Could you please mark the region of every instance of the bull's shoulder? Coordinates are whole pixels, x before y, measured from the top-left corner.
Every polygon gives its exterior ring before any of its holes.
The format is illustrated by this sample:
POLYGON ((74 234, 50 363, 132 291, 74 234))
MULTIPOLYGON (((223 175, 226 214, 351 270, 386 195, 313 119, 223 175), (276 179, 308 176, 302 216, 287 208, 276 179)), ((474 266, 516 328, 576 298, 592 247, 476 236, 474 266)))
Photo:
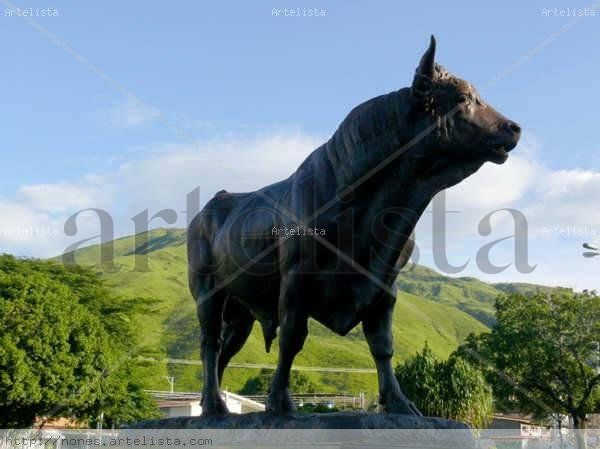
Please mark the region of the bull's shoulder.
POLYGON ((240 197, 244 195, 239 193, 231 193, 224 190, 220 190, 207 202, 203 208, 190 222, 188 226, 188 239, 193 238, 198 235, 202 235, 210 233, 214 228, 224 222, 231 211, 239 202, 240 197))
POLYGON ((235 193, 229 192, 225 190, 220 190, 206 204, 204 209, 207 210, 231 209, 233 207, 241 200, 250 196, 253 193, 235 193))

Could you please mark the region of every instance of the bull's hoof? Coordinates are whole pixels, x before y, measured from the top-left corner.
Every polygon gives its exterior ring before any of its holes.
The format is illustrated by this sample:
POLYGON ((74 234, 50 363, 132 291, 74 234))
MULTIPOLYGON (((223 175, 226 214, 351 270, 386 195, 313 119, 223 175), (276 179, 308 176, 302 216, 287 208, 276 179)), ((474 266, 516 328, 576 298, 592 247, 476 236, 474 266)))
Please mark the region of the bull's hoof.
POLYGON ((203 394, 201 404, 202 410, 202 414, 228 414, 229 412, 225 402, 222 398, 218 392, 216 393, 211 393, 203 394))
POLYGON ((270 412, 279 413, 288 413, 296 411, 296 407, 294 405, 292 400, 288 389, 284 389, 280 390, 277 390, 270 393, 267 398, 266 405, 266 410, 270 412))
POLYGON ((383 412, 387 413, 391 413, 404 414, 416 416, 423 416, 423 415, 416 406, 413 402, 404 397, 405 398, 395 398, 388 401, 380 405, 383 412))

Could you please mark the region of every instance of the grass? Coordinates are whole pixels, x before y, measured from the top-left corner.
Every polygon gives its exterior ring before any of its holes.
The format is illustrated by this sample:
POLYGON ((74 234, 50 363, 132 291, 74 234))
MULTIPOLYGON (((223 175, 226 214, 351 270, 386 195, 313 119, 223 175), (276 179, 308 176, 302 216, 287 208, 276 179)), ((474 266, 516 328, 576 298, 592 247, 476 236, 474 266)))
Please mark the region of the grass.
MULTIPOLYGON (((76 263, 94 267, 114 292, 122 295, 157 298, 160 302, 152 314, 136 317, 139 327, 139 338, 132 349, 134 353, 161 360, 168 358, 198 359, 199 331, 195 315, 195 305, 187 287, 187 265, 185 251, 185 231, 177 229, 157 229, 140 235, 121 238, 102 246, 97 245, 79 249, 75 254, 76 263), (109 259, 111 244, 114 248, 115 268, 112 272, 100 269, 99 261, 109 259), (137 268, 146 266, 143 258, 147 256, 148 271, 134 270, 137 256, 137 268)), ((418 266, 398 278, 397 285, 399 292, 393 323, 395 355, 394 363, 400 362, 421 350, 426 341, 438 357, 446 358, 468 334, 484 332, 493 321, 493 303, 497 294, 514 289, 532 289, 538 287, 527 284, 503 284, 496 286, 471 278, 448 278, 428 268, 418 266)), ((309 335, 303 350, 296 359, 295 366, 315 366, 361 368, 375 368, 360 328, 356 328, 345 337, 338 336, 312 320, 309 324, 309 335)), ((148 361, 142 375, 146 388, 168 389, 167 375, 174 376, 176 391, 198 390, 201 385, 201 367, 196 365, 183 365, 148 361)), ((316 372, 304 372, 321 392, 363 392, 374 394, 376 390, 376 374, 316 372)), ((270 354, 266 354, 259 326, 255 325, 247 343, 233 361, 239 363, 276 364, 277 340, 270 354)), ((225 372, 223 386, 231 391, 239 391, 248 378, 258 374, 257 369, 231 368, 225 372)))

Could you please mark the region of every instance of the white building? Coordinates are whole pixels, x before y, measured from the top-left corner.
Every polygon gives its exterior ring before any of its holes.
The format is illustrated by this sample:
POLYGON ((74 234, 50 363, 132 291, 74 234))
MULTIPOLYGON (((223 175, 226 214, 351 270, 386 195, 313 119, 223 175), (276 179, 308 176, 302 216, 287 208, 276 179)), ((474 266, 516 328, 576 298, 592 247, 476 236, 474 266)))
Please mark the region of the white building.
MULTIPOLYGON (((157 402, 159 408, 165 417, 169 418, 174 417, 198 416, 202 413, 201 400, 201 394, 190 392, 176 392, 151 391, 149 392, 157 402)), ((230 412, 239 414, 253 412, 265 411, 264 404, 234 393, 223 391, 223 398, 230 412)))

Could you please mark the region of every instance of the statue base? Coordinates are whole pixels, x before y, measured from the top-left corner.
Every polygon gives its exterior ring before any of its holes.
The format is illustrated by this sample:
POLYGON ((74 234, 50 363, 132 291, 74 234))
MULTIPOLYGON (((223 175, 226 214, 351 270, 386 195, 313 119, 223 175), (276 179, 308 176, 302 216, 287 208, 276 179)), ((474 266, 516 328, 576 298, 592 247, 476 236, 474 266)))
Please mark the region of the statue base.
POLYGON ((410 429, 431 430, 469 430, 468 425, 447 419, 430 417, 419 417, 410 415, 381 413, 351 412, 317 413, 294 413, 278 414, 266 412, 254 412, 256 413, 217 415, 210 414, 197 417, 179 417, 142 421, 126 427, 130 429, 217 429, 221 430, 254 429, 272 430, 279 429, 397 429, 406 430, 410 429))
POLYGON ((178 438, 184 441, 188 439, 201 437, 210 439, 211 447, 227 448, 238 447, 262 449, 272 447, 290 449, 315 449, 315 447, 332 447, 344 449, 369 448, 387 448, 394 447, 432 449, 473 449, 477 447, 470 429, 464 424, 452 420, 428 417, 417 417, 412 415, 357 412, 313 413, 295 413, 279 414, 264 412, 246 414, 206 415, 195 417, 180 417, 151 420, 136 423, 121 431, 128 435, 146 438, 150 435, 156 436, 158 441, 166 437, 178 438))

